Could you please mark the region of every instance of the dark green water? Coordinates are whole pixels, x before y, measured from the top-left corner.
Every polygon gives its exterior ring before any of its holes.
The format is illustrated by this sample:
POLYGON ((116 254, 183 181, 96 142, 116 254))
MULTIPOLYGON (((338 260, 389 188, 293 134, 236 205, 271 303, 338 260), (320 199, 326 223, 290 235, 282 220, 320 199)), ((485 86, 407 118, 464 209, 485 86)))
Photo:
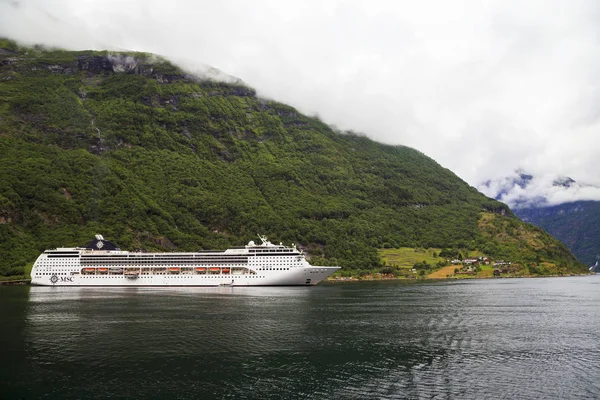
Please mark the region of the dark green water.
POLYGON ((0 399, 75 398, 149 398, 182 399, 395 398, 434 399, 600 398, 600 276, 565 278, 483 280, 477 281, 411 284, 392 282, 358 283, 291 288, 142 289, 116 288, 0 287, 0 399))

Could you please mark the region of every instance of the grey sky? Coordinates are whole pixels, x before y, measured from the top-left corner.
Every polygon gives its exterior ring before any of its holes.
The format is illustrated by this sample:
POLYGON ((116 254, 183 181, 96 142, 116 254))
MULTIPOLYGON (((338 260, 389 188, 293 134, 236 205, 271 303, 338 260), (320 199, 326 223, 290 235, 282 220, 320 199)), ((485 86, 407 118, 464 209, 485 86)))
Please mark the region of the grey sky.
POLYGON ((364 133, 377 141, 411 146, 427 154, 471 184, 510 175, 517 167, 538 175, 567 175, 581 182, 600 186, 598 133, 600 125, 600 2, 595 0, 455 1, 339 1, 317 0, 287 1, 247 1, 69 0, 0 0, 0 34, 28 43, 44 43, 73 49, 90 48, 126 49, 158 53, 186 65, 205 63, 238 77, 257 89, 258 94, 285 102, 310 115, 318 114, 325 122, 364 133))

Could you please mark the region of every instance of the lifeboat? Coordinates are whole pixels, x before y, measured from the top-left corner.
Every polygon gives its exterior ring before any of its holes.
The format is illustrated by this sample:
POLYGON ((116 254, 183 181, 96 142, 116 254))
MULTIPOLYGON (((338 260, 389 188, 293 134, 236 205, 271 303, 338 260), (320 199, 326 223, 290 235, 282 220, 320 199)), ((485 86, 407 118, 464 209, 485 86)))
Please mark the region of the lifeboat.
POLYGON ((97 270, 94 268, 83 268, 83 272, 90 273, 94 272, 97 270))
POLYGON ((113 273, 119 274, 123 273, 123 269, 121 268, 110 268, 110 272, 113 273))
POLYGON ((220 270, 220 268, 216 267, 211 267, 208 269, 212 272, 219 272, 220 270))
POLYGON ((230 273, 230 268, 223 268, 222 273, 226 274, 230 273))
POLYGON ((98 268, 98 270, 97 268, 98 272, 102 272, 104 273, 108 272, 108 268, 98 268))
POLYGON ((180 268, 176 267, 171 267, 170 269, 169 267, 169 272, 175 273, 179 273, 180 272, 180 268))
POLYGON ((197 267, 196 270, 198 272, 204 272, 206 271, 206 267, 197 267))

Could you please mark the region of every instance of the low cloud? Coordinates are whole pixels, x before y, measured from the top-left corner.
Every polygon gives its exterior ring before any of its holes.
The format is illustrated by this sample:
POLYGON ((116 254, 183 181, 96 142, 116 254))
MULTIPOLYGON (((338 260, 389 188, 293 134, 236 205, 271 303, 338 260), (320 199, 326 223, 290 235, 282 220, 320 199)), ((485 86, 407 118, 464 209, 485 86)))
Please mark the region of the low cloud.
POLYGON ((412 146, 437 160, 471 184, 507 176, 518 166, 541 175, 564 175, 598 186, 596 134, 600 129, 600 75, 600 41, 600 3, 594 0, 530 0, 525 7, 521 1, 429 0, 418 2, 339 0, 265 1, 224 0, 217 2, 138 0, 124 1, 38 0, 0 1, 0 34, 29 44, 40 43, 72 49, 130 50, 157 53, 195 70, 209 65, 231 77, 238 77, 256 89, 259 94, 289 104, 310 115, 318 114, 323 120, 338 127, 363 132, 379 142, 412 146))
POLYGON ((551 206, 578 201, 600 201, 600 187, 578 183, 570 178, 566 177, 560 177, 549 175, 544 175, 537 177, 517 170, 513 175, 504 178, 485 182, 477 187, 481 192, 491 197, 497 198, 511 207, 515 209, 531 207, 540 207, 551 206))

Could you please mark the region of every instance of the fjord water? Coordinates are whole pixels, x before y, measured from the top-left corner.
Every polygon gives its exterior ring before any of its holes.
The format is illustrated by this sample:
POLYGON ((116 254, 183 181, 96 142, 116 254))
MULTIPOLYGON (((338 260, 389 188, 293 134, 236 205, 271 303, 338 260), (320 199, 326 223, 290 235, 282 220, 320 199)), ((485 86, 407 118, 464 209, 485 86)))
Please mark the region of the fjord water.
POLYGON ((386 282, 327 284, 314 287, 255 288, 102 288, 0 287, 0 398, 163 398, 167 399, 246 398, 431 398, 441 399, 524 398, 600 398, 600 276, 561 278, 515 279, 415 283, 386 282))

